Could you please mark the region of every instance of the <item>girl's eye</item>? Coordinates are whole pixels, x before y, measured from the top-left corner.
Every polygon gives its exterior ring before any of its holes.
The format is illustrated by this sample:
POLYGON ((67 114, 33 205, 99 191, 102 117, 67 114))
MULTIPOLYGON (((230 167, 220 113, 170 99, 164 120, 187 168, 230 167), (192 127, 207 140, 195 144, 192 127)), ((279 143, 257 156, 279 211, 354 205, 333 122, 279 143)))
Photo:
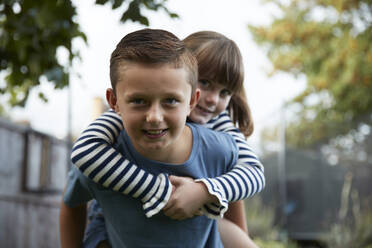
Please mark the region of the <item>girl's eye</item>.
POLYGON ((204 88, 208 88, 210 86, 210 82, 209 82, 206 80, 199 80, 199 85, 204 88))
POLYGON ((225 89, 221 91, 220 94, 221 96, 226 97, 231 95, 231 91, 230 91, 226 89, 225 89))

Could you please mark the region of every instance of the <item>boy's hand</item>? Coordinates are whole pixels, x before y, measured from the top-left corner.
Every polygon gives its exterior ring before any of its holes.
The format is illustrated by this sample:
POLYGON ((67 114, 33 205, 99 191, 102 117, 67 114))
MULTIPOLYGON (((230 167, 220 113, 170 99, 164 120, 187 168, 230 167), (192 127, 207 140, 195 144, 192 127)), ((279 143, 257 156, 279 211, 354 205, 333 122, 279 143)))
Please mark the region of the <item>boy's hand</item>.
POLYGON ((169 179, 173 186, 173 190, 170 198, 167 204, 163 209, 164 214, 172 219, 179 220, 183 220, 187 218, 190 218, 196 215, 201 215, 201 211, 200 208, 205 204, 214 201, 214 196, 211 196, 208 191, 204 184, 200 182, 196 182, 191 178, 186 177, 170 176, 169 179))

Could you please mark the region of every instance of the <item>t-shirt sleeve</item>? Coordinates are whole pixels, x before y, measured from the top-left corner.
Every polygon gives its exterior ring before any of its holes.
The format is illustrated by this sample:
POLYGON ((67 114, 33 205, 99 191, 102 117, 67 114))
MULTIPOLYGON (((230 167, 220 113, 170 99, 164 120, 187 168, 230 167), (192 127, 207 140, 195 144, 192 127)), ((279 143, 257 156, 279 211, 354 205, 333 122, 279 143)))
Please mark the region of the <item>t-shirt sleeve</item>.
POLYGON ((88 185, 89 184, 88 180, 90 180, 84 176, 77 168, 73 167, 72 167, 68 174, 68 179, 64 195, 64 201, 67 206, 71 207, 75 207, 82 204, 87 202, 93 199, 93 195, 88 185))

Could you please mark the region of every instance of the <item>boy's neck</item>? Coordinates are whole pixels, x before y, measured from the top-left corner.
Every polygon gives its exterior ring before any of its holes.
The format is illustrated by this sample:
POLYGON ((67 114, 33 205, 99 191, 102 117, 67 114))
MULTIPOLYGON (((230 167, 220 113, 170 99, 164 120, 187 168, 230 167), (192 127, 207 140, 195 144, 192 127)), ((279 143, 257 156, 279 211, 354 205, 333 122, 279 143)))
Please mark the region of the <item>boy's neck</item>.
POLYGON ((165 149, 161 149, 156 151, 151 151, 147 152, 143 151, 141 152, 137 150, 141 155, 149 159, 161 162, 173 164, 180 164, 185 163, 188 159, 191 153, 193 145, 193 136, 191 128, 186 124, 181 134, 175 142, 165 149))

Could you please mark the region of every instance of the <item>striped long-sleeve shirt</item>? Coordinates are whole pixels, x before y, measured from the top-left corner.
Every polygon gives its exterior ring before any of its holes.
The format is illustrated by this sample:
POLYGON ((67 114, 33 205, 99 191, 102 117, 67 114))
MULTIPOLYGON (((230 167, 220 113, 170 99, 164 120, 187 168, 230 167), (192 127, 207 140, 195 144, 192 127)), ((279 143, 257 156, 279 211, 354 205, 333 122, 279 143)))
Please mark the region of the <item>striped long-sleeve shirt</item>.
MULTIPOLYGON (((168 201, 172 191, 172 186, 166 174, 161 174, 157 176, 151 174, 139 168, 130 161, 126 159, 125 154, 118 153, 112 146, 123 127, 120 117, 113 111, 111 110, 106 112, 93 122, 88 127, 81 135, 74 145, 71 156, 72 161, 85 175, 95 182, 111 189, 141 200, 143 203, 144 212, 148 218, 160 211, 168 201)), ((223 112, 217 117, 210 121, 206 126, 214 130, 226 132, 233 136, 239 149, 238 159, 237 163, 232 170, 227 173, 216 178, 205 178, 197 179, 205 184, 210 194, 214 195, 219 199, 219 204, 206 204, 203 208, 204 214, 212 218, 223 216, 228 207, 228 202, 240 200, 253 195, 261 191, 265 187, 264 169, 257 157, 249 147, 244 137, 240 132, 233 124, 227 112, 223 112)))

